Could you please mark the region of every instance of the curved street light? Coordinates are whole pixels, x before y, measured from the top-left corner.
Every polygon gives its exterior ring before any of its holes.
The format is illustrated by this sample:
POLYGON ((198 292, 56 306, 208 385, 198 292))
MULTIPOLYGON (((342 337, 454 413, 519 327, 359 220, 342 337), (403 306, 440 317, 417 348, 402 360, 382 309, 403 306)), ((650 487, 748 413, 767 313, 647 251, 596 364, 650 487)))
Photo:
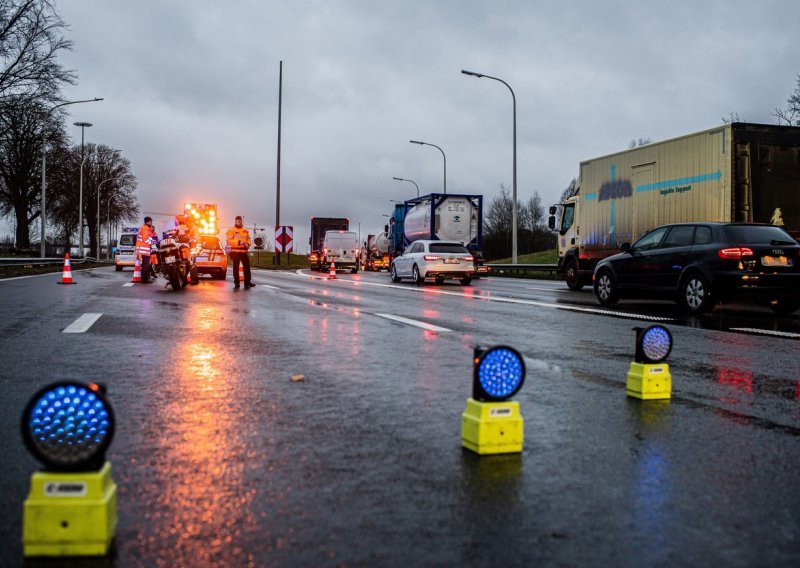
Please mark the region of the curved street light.
POLYGON ((415 185, 417 193, 417 197, 419 197, 419 188, 416 182, 413 181, 413 180, 396 177, 393 177, 394 180, 400 181, 409 182, 415 185))
POLYGON ((90 156, 84 157, 84 134, 85 128, 93 126, 90 122, 75 122, 74 125, 81 127, 81 157, 79 191, 79 218, 78 222, 79 236, 79 256, 84 257, 83 238, 83 215, 82 208, 83 186, 83 168, 85 160, 90 156))
POLYGON ((499 82, 505 85, 511 91, 513 106, 513 154, 512 215, 512 264, 517 264, 517 155, 516 132, 516 100, 514 92, 510 85, 502 79, 496 77, 465 70, 460 71, 466 75, 478 78, 488 78, 499 82))
POLYGON ((46 134, 48 122, 53 111, 60 107, 81 103, 96 102, 104 100, 103 98, 96 98, 92 99, 65 102, 53 106, 45 113, 42 130, 42 197, 40 217, 41 217, 41 235, 40 252, 41 258, 45 258, 45 252, 46 204, 46 134))
POLYGON ((443 189, 443 193, 446 194, 446 156, 443 150, 437 145, 421 141, 410 140, 410 143, 421 145, 426 145, 434 147, 438 149, 442 154, 444 161, 444 176, 443 189))
MULTIPOLYGON (((116 179, 116 177, 111 177, 100 182, 97 187, 97 227, 96 231, 97 253, 97 257, 99 260, 101 247, 100 242, 100 189, 105 182, 116 179)), ((119 153, 120 150, 109 149, 102 151, 98 151, 95 147, 95 157, 98 158, 101 154, 105 155, 119 153)), ((110 209, 108 213, 110 220, 110 209)), ((110 196, 109 198, 109 207, 110 205, 110 196)))

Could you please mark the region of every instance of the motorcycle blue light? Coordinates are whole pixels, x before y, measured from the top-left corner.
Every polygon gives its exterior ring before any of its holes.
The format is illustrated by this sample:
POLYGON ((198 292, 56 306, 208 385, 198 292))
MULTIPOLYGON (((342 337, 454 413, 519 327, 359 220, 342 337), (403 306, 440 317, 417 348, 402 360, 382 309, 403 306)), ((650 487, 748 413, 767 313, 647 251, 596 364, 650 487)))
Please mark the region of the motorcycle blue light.
POLYGON ((522 356, 515 349, 505 346, 496 346, 486 351, 476 350, 473 390, 473 398, 482 401, 500 401, 508 399, 518 392, 524 381, 526 371, 522 356))
POLYGON ((636 328, 637 334, 636 361, 643 363, 658 363, 664 361, 668 356, 671 351, 672 345, 672 337, 668 329, 659 325, 654 325, 644 329, 636 328))
POLYGON ((27 404, 22 417, 22 436, 27 449, 50 471, 71 471, 99 469, 105 460, 105 455, 113 437, 115 423, 113 410, 104 395, 102 387, 95 384, 83 384, 76 382, 62 382, 50 385, 37 392, 27 404))

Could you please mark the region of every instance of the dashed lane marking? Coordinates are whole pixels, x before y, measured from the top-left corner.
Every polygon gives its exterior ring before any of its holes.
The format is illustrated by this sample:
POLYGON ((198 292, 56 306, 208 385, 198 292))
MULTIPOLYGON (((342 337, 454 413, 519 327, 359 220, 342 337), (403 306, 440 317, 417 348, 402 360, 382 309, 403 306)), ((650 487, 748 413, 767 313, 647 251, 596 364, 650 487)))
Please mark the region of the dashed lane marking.
POLYGON ((131 287, 135 284, 133 282, 130 282, 123 284, 123 287, 131 287))
POLYGON ((83 333, 89 330, 94 323, 102 316, 102 313, 85 313, 63 330, 63 333, 83 333))
POLYGON ((430 331, 439 333, 453 331, 450 329, 423 322, 389 314, 377 313, 376 316, 414 326, 430 331))
POLYGON ((754 334, 758 335, 762 335, 796 339, 800 339, 800 334, 796 333, 788 332, 777 331, 754 328, 730 328, 731 331, 735 331, 754 334))

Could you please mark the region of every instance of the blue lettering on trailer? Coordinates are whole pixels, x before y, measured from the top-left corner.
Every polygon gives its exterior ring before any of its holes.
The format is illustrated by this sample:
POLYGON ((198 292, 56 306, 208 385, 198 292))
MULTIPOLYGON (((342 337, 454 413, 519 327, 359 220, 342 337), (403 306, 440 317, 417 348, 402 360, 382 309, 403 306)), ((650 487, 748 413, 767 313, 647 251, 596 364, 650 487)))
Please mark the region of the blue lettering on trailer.
POLYGON ((699 183, 709 181, 715 181, 721 179, 721 171, 711 173, 703 174, 696 176, 682 178, 641 185, 636 187, 636 192, 640 192, 666 188, 673 186, 683 186, 695 183, 699 183))

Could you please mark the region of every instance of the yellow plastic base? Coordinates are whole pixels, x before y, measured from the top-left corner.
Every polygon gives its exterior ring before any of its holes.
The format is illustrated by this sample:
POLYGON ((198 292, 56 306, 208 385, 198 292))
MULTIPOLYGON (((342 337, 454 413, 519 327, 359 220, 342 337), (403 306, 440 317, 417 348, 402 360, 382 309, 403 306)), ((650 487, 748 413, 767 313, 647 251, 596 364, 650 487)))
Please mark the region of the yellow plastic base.
POLYGON ((523 428, 524 422, 519 410, 519 405, 516 401, 494 402, 480 402, 468 397, 466 409, 462 415, 462 427, 461 434, 463 447, 481 455, 492 454, 521 453, 523 444, 523 428))
POLYGON ((107 553, 117 528, 117 487, 112 478, 110 462, 106 462, 100 470, 95 472, 67 473, 36 472, 32 475, 30 493, 24 504, 23 521, 23 556, 101 556, 107 553))
POLYGON ((627 376, 626 387, 628 396, 646 400, 667 399, 671 399, 671 377, 668 365, 664 363, 654 364, 644 364, 632 362, 627 376))

